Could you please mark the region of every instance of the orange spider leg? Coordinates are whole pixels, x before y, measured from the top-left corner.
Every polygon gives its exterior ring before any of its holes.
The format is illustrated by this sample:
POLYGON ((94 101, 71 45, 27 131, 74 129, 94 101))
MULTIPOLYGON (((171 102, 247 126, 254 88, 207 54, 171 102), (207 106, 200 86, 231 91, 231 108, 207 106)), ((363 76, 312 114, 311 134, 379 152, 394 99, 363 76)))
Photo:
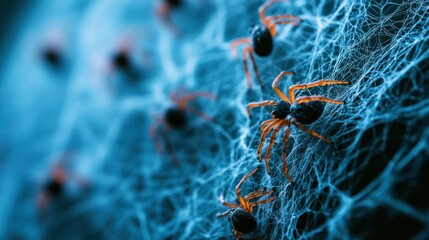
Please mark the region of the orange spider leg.
POLYGON ((251 47, 249 51, 249 55, 252 62, 254 71, 257 77, 259 83, 261 87, 262 89, 263 87, 263 83, 260 77, 258 69, 254 56, 253 52, 254 52, 253 48, 251 47))
POLYGON ((253 211, 253 207, 257 205, 268 203, 276 199, 277 197, 278 196, 273 196, 273 197, 263 200, 256 202, 254 202, 249 205, 250 209, 250 213, 251 212, 253 211))
POLYGON ((251 39, 249 38, 239 38, 241 39, 237 39, 231 42, 231 50, 234 58, 238 57, 237 56, 237 46, 244 44, 249 44, 251 43, 251 39))
POLYGON ((291 123, 297 127, 313 136, 325 141, 331 144, 332 144, 332 141, 323 136, 316 132, 307 128, 296 120, 295 118, 289 116, 288 119, 291 123))
POLYGON ((158 138, 158 133, 157 135, 158 127, 163 124, 164 124, 161 118, 159 117, 158 117, 155 119, 156 123, 151 126, 149 131, 152 139, 155 144, 156 149, 158 153, 158 154, 162 155, 163 153, 163 148, 160 146, 162 146, 158 138))
POLYGON ((272 106, 276 104, 276 101, 270 100, 266 100, 264 101, 256 102, 252 102, 248 104, 247 108, 248 116, 250 117, 251 115, 250 110, 251 108, 267 106, 272 106))
POLYGON ((252 193, 254 194, 250 196, 247 200, 248 201, 252 199, 266 195, 268 195, 272 193, 274 191, 272 190, 271 190, 267 192, 256 193, 252 193))
POLYGON ((250 198, 253 196, 253 195, 265 192, 266 190, 265 186, 264 188, 258 190, 248 194, 243 198, 246 200, 248 200, 250 196, 250 198))
POLYGON ((215 98, 216 100, 216 96, 208 92, 201 91, 199 92, 194 92, 182 97, 177 97, 177 93, 176 92, 176 96, 172 98, 173 102, 175 102, 180 109, 184 109, 187 106, 188 102, 193 100, 198 97, 202 97, 214 100, 215 98))
POLYGON ((266 126, 270 123, 276 121, 278 121, 278 119, 273 118, 275 119, 270 119, 263 122, 262 123, 260 127, 261 132, 263 132, 266 126))
POLYGON ((220 200, 221 204, 223 204, 225 206, 232 208, 239 208, 239 205, 234 203, 227 202, 224 200, 224 196, 222 195, 221 194, 220 200))
POLYGON ((258 167, 252 171, 244 176, 236 187, 236 194, 238 199, 240 203, 243 208, 243 209, 247 210, 249 209, 248 202, 244 200, 242 196, 241 195, 241 187, 244 182, 252 175, 258 170, 258 167))
POLYGON ((266 25, 268 28, 272 36, 275 37, 277 34, 276 25, 293 24, 291 25, 297 26, 300 24, 298 23, 301 19, 297 17, 290 15, 277 15, 275 16, 271 16, 266 19, 266 25))
POLYGON ((344 104, 344 102, 342 101, 332 99, 324 97, 325 96, 303 96, 305 97, 300 97, 296 99, 296 103, 299 104, 314 101, 319 101, 336 104, 344 104))
POLYGON ((267 125, 261 135, 260 143, 258 149, 257 153, 258 155, 259 161, 262 162, 262 158, 261 156, 262 150, 265 140, 266 137, 269 132, 276 126, 280 124, 281 120, 279 120, 275 119, 278 121, 275 121, 267 125))
POLYGON ((252 81, 251 76, 248 69, 247 56, 250 52, 252 49, 252 47, 250 45, 243 50, 243 55, 242 59, 243 65, 245 72, 246 77, 248 82, 248 86, 250 90, 252 86, 252 81))
POLYGON ((278 85, 281 79, 286 75, 291 75, 295 74, 292 72, 288 72, 282 71, 276 78, 273 82, 272 84, 272 88, 277 94, 281 99, 291 104, 292 104, 291 100, 278 88, 278 85))
POLYGON ((272 0, 265 2, 261 7, 260 6, 258 10, 260 17, 260 18, 263 24, 267 25, 267 19, 265 14, 265 10, 273 4, 275 3, 284 2, 289 2, 286 0, 272 0))
POLYGON ((186 109, 186 110, 195 114, 204 119, 208 121, 212 121, 213 119, 212 117, 201 112, 191 107, 187 106, 186 109))
POLYGON ((270 167, 268 162, 271 155, 271 151, 274 143, 276 139, 277 134, 278 132, 284 124, 284 120, 283 120, 274 128, 270 141, 265 157, 265 162, 267 169, 268 174, 270 174, 270 167))
POLYGON ((314 87, 320 86, 333 85, 337 84, 346 85, 350 83, 346 81, 332 80, 323 80, 323 79, 321 80, 307 84, 301 84, 293 85, 289 87, 289 95, 291 99, 291 100, 293 103, 295 99, 295 95, 294 91, 297 90, 303 90, 314 87))
POLYGON ((283 171, 285 175, 291 183, 293 187, 294 183, 289 174, 289 171, 287 163, 287 145, 289 140, 290 132, 290 122, 287 122, 285 125, 285 130, 283 148, 282 154, 283 166, 283 171))
POLYGON ((160 4, 157 9, 157 14, 160 20, 177 36, 180 36, 181 32, 179 30, 176 25, 174 25, 169 15, 172 9, 172 8, 169 4, 163 3, 164 4, 160 4))

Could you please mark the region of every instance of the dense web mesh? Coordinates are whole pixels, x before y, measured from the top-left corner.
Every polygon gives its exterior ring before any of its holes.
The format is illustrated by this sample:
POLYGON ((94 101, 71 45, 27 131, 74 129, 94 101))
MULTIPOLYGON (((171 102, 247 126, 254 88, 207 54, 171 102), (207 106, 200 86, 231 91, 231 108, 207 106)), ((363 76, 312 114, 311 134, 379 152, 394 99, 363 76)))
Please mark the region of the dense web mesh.
MULTIPOLYGON (((2 90, 2 118, 6 126, 18 125, 1 132, 0 153, 7 161, 0 163, 9 174, 2 175, 2 191, 10 197, 1 200, 0 211, 5 217, 0 226, 0 235, 9 238, 41 238, 186 239, 230 239, 232 227, 226 218, 217 218, 215 214, 228 210, 218 202, 222 194, 228 202, 237 202, 235 187, 242 177, 256 167, 261 169, 243 185, 242 192, 246 194, 261 188, 273 189, 278 198, 273 202, 255 207, 254 215, 258 222, 257 231, 245 237, 268 239, 336 239, 382 237, 388 239, 429 239, 429 196, 427 192, 429 169, 429 26, 429 2, 420 0, 408 1, 383 0, 294 1, 272 5, 267 14, 291 14, 303 18, 299 26, 286 25, 279 27, 273 53, 267 58, 256 58, 265 88, 260 88, 252 71, 253 89, 248 89, 241 60, 232 58, 229 43, 236 38, 247 36, 250 24, 260 22, 257 11, 262 1, 220 1, 190 1, 173 13, 172 18, 183 32, 182 38, 175 38, 159 24, 154 24, 153 4, 128 1, 96 2, 79 7, 69 4, 83 15, 77 40, 75 65, 68 73, 69 82, 63 86, 55 86, 59 107, 39 100, 45 110, 37 110, 34 105, 18 100, 10 107, 5 100, 30 92, 28 85, 16 90, 17 84, 9 80, 16 73, 6 72, 2 90), (282 172, 281 158, 283 131, 279 132, 270 161, 271 175, 267 174, 265 164, 259 163, 256 152, 261 134, 260 123, 270 118, 270 107, 252 109, 252 119, 247 116, 246 107, 248 102, 279 99, 270 86, 273 80, 282 71, 294 71, 295 75, 285 77, 278 87, 285 91, 291 84, 312 82, 321 79, 349 80, 349 86, 328 86, 299 91, 298 96, 321 95, 344 101, 344 105, 326 104, 321 118, 307 127, 333 140, 331 145, 293 127, 288 145, 288 167, 295 184, 293 188, 282 172), (107 77, 91 69, 91 59, 109 56, 115 46, 96 37, 118 41, 127 23, 145 32, 135 49, 148 49, 154 68, 133 93, 111 93, 96 82, 107 77), (168 93, 180 88, 191 91, 208 91, 218 96, 214 101, 201 98, 191 103, 193 107, 213 117, 213 121, 207 121, 191 113, 187 114, 188 126, 181 130, 169 130, 167 134, 179 163, 175 164, 168 152, 162 155, 157 153, 148 131, 154 123, 153 116, 160 114, 173 104, 168 93), (89 179, 90 187, 84 190, 72 185, 70 193, 55 203, 49 213, 41 219, 34 206, 36 176, 49 174, 49 163, 58 152, 75 151, 73 171, 89 179), (19 120, 35 108, 35 124, 19 120), (31 167, 23 168, 35 158, 43 158, 31 167), (29 150, 25 154, 17 150, 24 147, 29 150), (6 137, 14 139, 6 145, 6 137)), ((38 99, 46 92, 31 93, 38 99)))

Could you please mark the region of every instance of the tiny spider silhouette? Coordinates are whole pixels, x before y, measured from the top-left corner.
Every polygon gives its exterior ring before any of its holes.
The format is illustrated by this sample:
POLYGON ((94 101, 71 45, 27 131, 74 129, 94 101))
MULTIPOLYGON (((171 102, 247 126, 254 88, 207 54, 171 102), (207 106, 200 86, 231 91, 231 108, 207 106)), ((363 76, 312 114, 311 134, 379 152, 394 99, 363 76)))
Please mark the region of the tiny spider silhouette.
POLYGON ((64 195, 67 183, 73 182, 77 184, 81 189, 89 187, 89 181, 86 179, 76 175, 72 173, 68 170, 67 166, 69 162, 74 155, 73 153, 66 153, 59 156, 56 163, 53 167, 51 175, 42 185, 40 190, 37 195, 36 202, 37 206, 39 210, 44 211, 48 208, 51 202, 59 198, 64 195))
POLYGON ((63 194, 64 190, 64 185, 68 178, 68 174, 63 163, 59 163, 57 164, 56 164, 53 170, 51 178, 44 184, 42 188, 37 197, 37 205, 39 209, 44 210, 47 208, 49 204, 52 200, 57 198, 63 194))
POLYGON ((155 144, 157 150, 159 154, 163 154, 163 148, 158 138, 158 131, 160 127, 161 129, 162 135, 165 142, 166 148, 175 163, 178 164, 177 158, 171 149, 172 149, 171 144, 169 140, 167 135, 167 131, 171 129, 182 129, 186 126, 187 122, 187 112, 192 113, 208 121, 212 121, 212 117, 209 116, 190 106, 189 107, 189 103, 196 98, 202 97, 214 100, 217 97, 210 93, 201 91, 185 94, 182 90, 178 90, 171 93, 170 98, 174 104, 174 106, 167 108, 163 116, 155 116, 155 122, 150 129, 150 133, 155 144))
POLYGON ((262 132, 258 149, 258 157, 260 162, 263 160, 261 155, 266 136, 272 131, 273 131, 265 157, 265 162, 267 169, 269 175, 270 173, 270 167, 268 161, 270 157, 272 148, 277 134, 282 127, 285 127, 284 142, 282 155, 283 165, 283 171, 293 186, 293 182, 288 172, 288 168, 286 160, 287 156, 287 145, 290 133, 290 123, 313 136, 323 140, 329 143, 333 142, 316 132, 305 127, 304 125, 310 124, 319 119, 322 114, 324 109, 324 105, 322 102, 338 104, 345 104, 341 101, 332 99, 322 96, 306 96, 295 98, 295 90, 303 90, 314 87, 320 86, 341 84, 342 86, 350 83, 346 81, 332 80, 321 80, 307 84, 299 84, 290 86, 288 91, 290 99, 278 88, 278 84, 285 75, 292 74, 294 72, 286 72, 282 71, 272 83, 272 88, 281 99, 278 101, 268 100, 249 103, 247 109, 250 117, 250 109, 255 107, 274 106, 274 107, 271 113, 272 119, 267 120, 262 123, 260 128, 262 132))
POLYGON ((237 39, 232 42, 231 45, 232 52, 234 57, 237 57, 237 52, 236 48, 240 45, 244 44, 248 45, 244 48, 242 57, 245 74, 247 78, 249 89, 252 85, 252 80, 248 68, 247 60, 247 56, 249 55, 253 65, 254 71, 257 77, 259 83, 261 87, 263 87, 263 83, 260 77, 253 53, 255 53, 261 57, 265 57, 270 55, 273 49, 273 39, 277 34, 276 26, 284 24, 294 24, 296 27, 301 19, 295 16, 289 15, 280 15, 268 16, 267 18, 264 11, 274 3, 281 2, 288 2, 284 0, 271 0, 262 5, 259 9, 259 14, 262 24, 252 25, 250 29, 250 33, 251 37, 237 39))
POLYGON ((273 190, 268 191, 264 188, 248 194, 243 198, 241 194, 241 187, 245 181, 257 171, 258 167, 252 171, 244 176, 238 184, 235 189, 239 204, 231 203, 225 201, 223 195, 220 198, 221 203, 226 206, 231 208, 225 212, 217 214, 218 217, 228 217, 228 219, 233 226, 233 235, 238 239, 243 235, 253 232, 257 228, 257 224, 256 220, 251 213, 253 212, 253 208, 258 205, 268 203, 272 201, 278 197, 274 196, 260 201, 250 202, 250 200, 266 195, 270 195, 273 191, 273 190))
POLYGON ((173 22, 170 17, 170 12, 175 9, 179 8, 183 3, 183 0, 161 0, 157 8, 157 14, 160 19, 176 36, 180 36, 180 32, 176 25, 173 22))

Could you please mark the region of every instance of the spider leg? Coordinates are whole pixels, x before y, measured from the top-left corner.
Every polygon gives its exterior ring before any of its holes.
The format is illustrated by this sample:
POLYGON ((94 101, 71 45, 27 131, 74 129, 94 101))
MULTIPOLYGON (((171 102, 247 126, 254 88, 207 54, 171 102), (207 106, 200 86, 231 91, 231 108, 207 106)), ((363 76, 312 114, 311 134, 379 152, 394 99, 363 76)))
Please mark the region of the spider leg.
POLYGON ((261 135, 260 142, 257 153, 258 155, 259 161, 262 162, 262 155, 261 157, 262 150, 265 140, 266 137, 269 132, 276 126, 280 124, 280 121, 276 119, 277 121, 272 122, 266 126, 261 135))
POLYGON ((300 129, 308 133, 313 136, 325 141, 331 144, 332 144, 332 141, 323 136, 316 132, 307 128, 302 124, 300 123, 294 118, 290 116, 288 116, 288 119, 290 122, 291 123, 300 129))
POLYGON ((253 193, 252 194, 247 200, 248 201, 252 199, 266 195, 268 195, 272 193, 273 191, 274 190, 270 190, 270 191, 258 193, 255 192, 253 193))
POLYGON ((291 100, 293 103, 295 99, 295 95, 294 91, 297 90, 302 90, 314 87, 320 86, 333 85, 337 84, 346 85, 350 83, 346 81, 332 80, 323 80, 323 79, 312 83, 306 84, 301 84, 293 85, 289 87, 289 95, 291 99, 291 100))
POLYGON ((260 127, 261 132, 263 132, 266 126, 270 123, 276 121, 278 121, 278 119, 273 118, 275 119, 270 119, 263 122, 262 123, 260 127))
POLYGON ((283 167, 283 171, 285 175, 293 186, 294 184, 293 180, 292 179, 289 174, 289 171, 287 163, 287 145, 289 140, 290 132, 290 122, 288 122, 285 124, 285 128, 284 141, 282 155, 283 167))
POLYGON ((220 201, 222 205, 227 206, 231 208, 239 208, 239 205, 235 204, 236 203, 231 203, 224 200, 224 196, 222 194, 220 197, 220 201))
POLYGON ((252 86, 252 81, 251 76, 248 69, 247 56, 249 54, 252 47, 250 45, 243 50, 243 58, 242 56, 243 65, 245 72, 246 77, 248 82, 248 86, 250 90, 252 86))
POLYGON ((325 96, 306 96, 302 97, 298 97, 296 100, 296 103, 299 104, 314 101, 319 101, 336 104, 344 104, 344 102, 342 101, 332 99, 324 97, 325 96))
POLYGON ((166 148, 172 159, 175 165, 178 165, 179 163, 178 159, 176 155, 173 150, 172 145, 168 137, 167 132, 169 129, 165 127, 164 128, 162 132, 162 135, 165 142, 166 148))
POLYGON ((252 212, 254 206, 262 204, 268 203, 272 201, 277 198, 277 196, 273 196, 273 197, 266 199, 256 202, 250 203, 249 208, 250 206, 250 212, 252 212))
POLYGON ((251 116, 250 111, 251 108, 267 106, 272 106, 276 104, 276 102, 272 100, 263 100, 265 101, 256 102, 252 102, 248 104, 247 109, 248 114, 249 118, 251 116))
POLYGON ((234 58, 238 57, 237 56, 237 46, 244 44, 249 44, 251 43, 251 39, 249 38, 239 38, 241 39, 237 39, 231 42, 231 50, 234 58))
POLYGON ((271 151, 274 143, 276 139, 276 136, 278 132, 283 125, 284 122, 283 121, 279 123, 274 129, 271 137, 269 147, 268 145, 267 151, 265 157, 265 162, 267 169, 268 174, 270 174, 270 167, 268 161, 271 155, 271 151))
POLYGON ((260 77, 258 69, 254 56, 253 52, 254 52, 253 48, 251 47, 249 51, 249 55, 253 66, 254 71, 257 77, 259 83, 261 87, 262 89, 263 87, 263 83, 260 77))
POLYGON ((291 102, 287 96, 278 88, 278 85, 280 81, 285 75, 294 74, 293 72, 288 72, 282 71, 276 78, 273 82, 272 84, 272 88, 277 94, 281 99, 291 104, 293 101, 291 102))
POLYGON ((158 17, 176 36, 179 36, 181 34, 179 30, 176 25, 174 25, 169 15, 170 15, 171 10, 172 10, 170 5, 168 4, 162 3, 164 4, 159 5, 157 9, 157 13, 158 17))
POLYGON ((266 190, 265 186, 264 188, 258 190, 248 194, 243 198, 246 200, 248 200, 250 196, 250 198, 253 196, 253 195, 265 192, 266 190))
POLYGON ((265 10, 273 4, 275 3, 284 2, 289 2, 286 0, 272 0, 265 2, 261 7, 260 6, 258 10, 260 17, 261 21, 266 25, 267 25, 267 19, 265 14, 265 10))
POLYGON ((188 102, 193 100, 198 97, 202 97, 213 100, 216 99, 216 96, 208 92, 200 91, 198 92, 194 92, 182 97, 177 97, 177 93, 173 101, 177 104, 179 108, 183 109, 187 106, 188 102))
POLYGON ((291 25, 298 26, 299 24, 300 18, 290 15, 277 15, 275 16, 271 16, 266 19, 266 26, 268 27, 271 34, 274 38, 277 34, 276 25, 293 24, 291 25))
POLYGON ((161 144, 158 138, 158 127, 162 125, 164 126, 164 123, 160 117, 157 117, 156 120, 156 122, 151 126, 149 132, 150 130, 150 135, 152 139, 155 144, 156 149, 158 153, 158 154, 162 155, 163 153, 162 145, 161 144))
POLYGON ((186 110, 197 115, 202 118, 208 121, 212 121, 213 119, 212 117, 201 112, 193 108, 188 106, 187 108, 186 106, 186 110))
POLYGON ((248 208, 248 202, 244 200, 242 196, 241 195, 241 187, 244 182, 252 175, 258 170, 258 167, 252 171, 244 176, 241 180, 236 187, 236 194, 238 199, 240 203, 243 208, 243 209, 247 210, 248 208))
POLYGON ((229 212, 230 214, 231 209, 228 210, 222 213, 217 213, 216 216, 220 218, 220 217, 224 217, 228 216, 229 212))

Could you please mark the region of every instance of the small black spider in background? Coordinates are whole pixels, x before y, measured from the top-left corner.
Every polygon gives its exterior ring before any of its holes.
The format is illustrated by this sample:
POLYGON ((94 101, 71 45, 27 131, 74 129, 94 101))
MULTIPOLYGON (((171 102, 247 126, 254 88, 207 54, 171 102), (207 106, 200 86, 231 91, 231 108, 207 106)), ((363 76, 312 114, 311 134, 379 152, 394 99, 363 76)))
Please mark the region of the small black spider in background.
POLYGON ((138 83, 141 78, 141 74, 137 67, 133 64, 131 57, 129 53, 128 49, 121 49, 115 53, 112 57, 111 61, 114 68, 120 72, 125 78, 128 82, 133 83, 138 83))
POLYGON ((65 193, 65 189, 68 182, 74 182, 81 188, 85 188, 89 186, 89 182, 85 179, 76 176, 72 174, 68 171, 66 166, 73 154, 62 154, 59 158, 53 168, 51 175, 45 182, 38 193, 36 200, 37 207, 40 211, 44 212, 49 206, 51 202, 62 197, 65 193))
POLYGON ((256 172, 259 169, 257 168, 252 171, 244 176, 238 184, 235 189, 239 204, 227 202, 224 199, 223 194, 220 198, 221 203, 226 206, 231 208, 225 212, 217 214, 218 217, 228 217, 228 219, 233 226, 232 232, 236 239, 240 239, 242 235, 252 233, 257 227, 257 222, 251 213, 253 212, 253 208, 258 205, 268 203, 272 201, 278 197, 275 196, 258 201, 250 202, 250 200, 271 194, 273 190, 268 191, 264 188, 248 194, 242 197, 241 192, 241 187, 246 180, 256 172))
POLYGON ((212 117, 209 116, 190 106, 189 107, 189 103, 196 98, 202 97, 214 100, 217 97, 210 93, 201 91, 185 94, 182 90, 178 90, 171 93, 170 98, 174 105, 166 109, 163 116, 155 116, 155 122, 150 129, 150 133, 155 144, 157 150, 159 154, 163 154, 163 148, 158 138, 158 132, 160 129, 166 146, 167 151, 169 152, 174 162, 178 164, 177 158, 172 150, 171 144, 169 140, 167 131, 171 129, 183 129, 187 125, 188 121, 187 112, 192 113, 208 121, 212 121, 212 117))
POLYGON ((177 37, 181 34, 178 28, 173 22, 170 17, 171 11, 175 9, 177 9, 183 5, 183 0, 161 0, 161 2, 159 3, 156 11, 159 18, 177 37))
POLYGON ((65 59, 64 54, 62 51, 59 47, 51 46, 45 46, 41 51, 41 58, 47 66, 54 70, 60 70, 64 68, 65 63, 65 59))
POLYGON ((295 16, 289 15, 282 15, 268 16, 267 18, 264 11, 274 3, 279 2, 288 2, 284 0, 270 0, 264 4, 259 8, 259 12, 260 18, 262 24, 251 25, 250 33, 251 37, 242 38, 235 40, 231 43, 231 49, 234 57, 238 56, 236 48, 240 45, 244 44, 248 45, 244 48, 242 57, 243 61, 243 65, 248 82, 249 89, 252 87, 252 80, 248 68, 247 55, 249 55, 253 65, 254 71, 261 87, 263 87, 263 83, 260 77, 253 53, 255 53, 261 57, 266 57, 270 55, 273 49, 274 44, 273 39, 277 34, 276 26, 284 24, 294 24, 296 27, 301 19, 295 16))

